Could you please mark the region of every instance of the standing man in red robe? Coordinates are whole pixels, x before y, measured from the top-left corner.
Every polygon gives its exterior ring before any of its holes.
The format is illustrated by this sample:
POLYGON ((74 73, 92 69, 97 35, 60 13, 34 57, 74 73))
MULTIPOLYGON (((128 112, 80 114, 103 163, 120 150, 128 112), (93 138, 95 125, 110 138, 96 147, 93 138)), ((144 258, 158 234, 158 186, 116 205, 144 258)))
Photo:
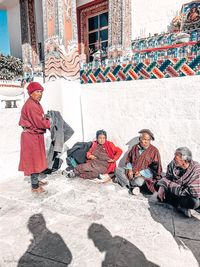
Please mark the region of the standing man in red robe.
POLYGON ((39 174, 47 168, 47 163, 45 150, 44 137, 45 130, 50 128, 50 120, 47 118, 45 118, 43 109, 40 103, 42 96, 44 88, 37 82, 31 82, 27 88, 29 96, 28 100, 26 102, 22 108, 21 113, 19 124, 23 129, 21 136, 21 147, 20 156, 19 171, 23 171, 25 176, 31 176, 31 180, 32 192, 39 193, 46 192, 42 186, 48 183, 39 180, 39 174))

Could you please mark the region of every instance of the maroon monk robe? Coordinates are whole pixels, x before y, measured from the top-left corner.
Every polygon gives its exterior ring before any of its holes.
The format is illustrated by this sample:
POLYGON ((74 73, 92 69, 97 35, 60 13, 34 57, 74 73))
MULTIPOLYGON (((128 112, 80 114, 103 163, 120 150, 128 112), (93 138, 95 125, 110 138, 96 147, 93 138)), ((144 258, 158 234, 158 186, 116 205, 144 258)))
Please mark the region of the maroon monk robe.
POLYGON ((33 173, 39 173, 47 168, 47 163, 45 150, 44 139, 44 133, 47 131, 45 130, 50 128, 50 121, 44 117, 44 112, 42 107, 40 103, 34 100, 30 97, 26 102, 22 108, 20 118, 19 125, 23 127, 24 129, 21 135, 21 147, 20 156, 19 171, 23 171, 25 175, 30 175, 33 173))

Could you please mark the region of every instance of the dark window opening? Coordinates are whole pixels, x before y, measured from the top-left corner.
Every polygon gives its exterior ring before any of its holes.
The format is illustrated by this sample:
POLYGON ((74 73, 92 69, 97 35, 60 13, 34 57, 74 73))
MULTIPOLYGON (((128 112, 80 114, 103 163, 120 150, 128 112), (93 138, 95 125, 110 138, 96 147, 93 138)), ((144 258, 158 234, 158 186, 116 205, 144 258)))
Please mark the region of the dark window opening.
POLYGON ((93 59, 93 56, 92 56, 96 51, 101 50, 105 52, 107 55, 108 39, 108 12, 104 12, 104 13, 99 14, 89 18, 88 21, 88 60, 90 63, 93 59))

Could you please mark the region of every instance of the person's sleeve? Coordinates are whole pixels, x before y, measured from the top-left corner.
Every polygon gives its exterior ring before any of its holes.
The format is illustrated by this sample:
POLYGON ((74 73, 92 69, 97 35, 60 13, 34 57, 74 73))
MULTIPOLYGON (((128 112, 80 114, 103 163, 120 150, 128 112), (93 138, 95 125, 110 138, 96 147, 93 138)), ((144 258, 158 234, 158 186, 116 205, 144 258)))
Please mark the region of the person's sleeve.
POLYGON ((29 114, 27 115, 31 117, 31 119, 34 123, 38 129, 50 129, 50 120, 46 118, 45 119, 44 113, 40 112, 42 111, 38 109, 33 109, 30 107, 27 112, 29 114))
POLYGON ((122 153, 122 151, 119 147, 115 146, 111 141, 110 144, 114 154, 114 160, 117 161, 120 157, 122 153))
POLYGON ((125 161, 125 164, 130 163, 131 163, 132 154, 133 146, 130 151, 129 151, 125 161))
POLYGON ((167 171, 166 176, 161 179, 158 181, 158 185, 163 187, 166 189, 164 190, 168 190, 172 193, 178 196, 182 195, 189 194, 189 186, 185 187, 173 181, 173 167, 174 165, 173 160, 167 167, 167 171))
POLYGON ((161 175, 162 171, 162 167, 161 158, 159 150, 157 150, 157 153, 156 151, 155 156, 152 164, 152 168, 151 168, 154 175, 154 171, 156 176, 158 175, 161 175))
POLYGON ((89 150, 86 154, 87 159, 89 159, 90 155, 91 156, 95 146, 95 142, 93 142, 91 148, 89 150))
MULTIPOLYGON (((167 190, 168 190, 175 195, 179 196, 184 195, 190 195, 191 190, 195 188, 192 187, 192 185, 185 187, 175 182, 169 180, 165 177, 166 178, 162 178, 158 183, 158 185, 159 185, 163 187, 167 190)), ((192 194, 194 197, 195 195, 194 193, 194 195, 192 194)))

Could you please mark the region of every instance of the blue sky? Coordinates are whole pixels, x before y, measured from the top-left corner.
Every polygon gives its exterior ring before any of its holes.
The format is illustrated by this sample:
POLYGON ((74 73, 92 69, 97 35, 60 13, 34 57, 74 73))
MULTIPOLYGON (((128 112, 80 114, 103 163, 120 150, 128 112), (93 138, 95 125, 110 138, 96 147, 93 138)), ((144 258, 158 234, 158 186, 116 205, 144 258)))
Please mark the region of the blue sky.
POLYGON ((9 39, 8 26, 7 15, 7 11, 5 10, 0 10, 0 53, 3 53, 5 55, 10 54, 10 48, 9 39))

